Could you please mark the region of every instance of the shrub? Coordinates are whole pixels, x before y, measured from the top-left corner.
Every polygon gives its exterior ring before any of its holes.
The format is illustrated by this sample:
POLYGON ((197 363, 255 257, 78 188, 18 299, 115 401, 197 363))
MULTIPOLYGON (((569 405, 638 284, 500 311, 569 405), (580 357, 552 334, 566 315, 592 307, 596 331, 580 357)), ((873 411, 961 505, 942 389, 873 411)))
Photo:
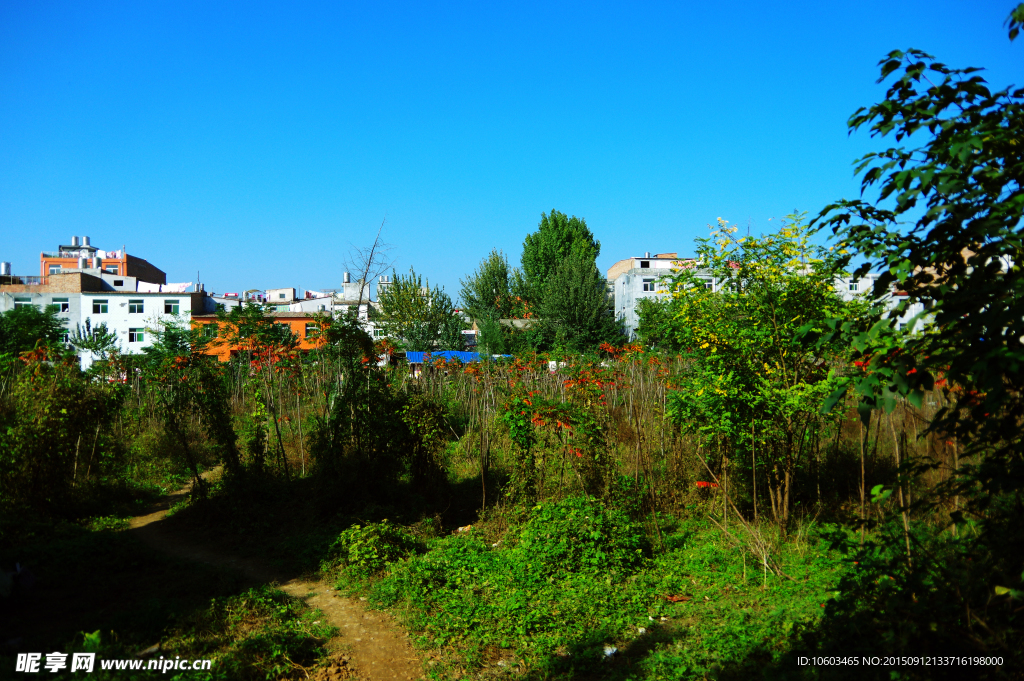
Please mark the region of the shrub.
POLYGON ((381 572, 390 564, 414 554, 422 549, 420 542, 401 528, 385 520, 381 522, 364 525, 355 525, 343 531, 331 546, 331 554, 339 560, 341 564, 367 576, 381 572))
POLYGON ((644 557, 650 554, 650 545, 641 527, 633 522, 621 511, 604 508, 595 498, 578 496, 555 503, 545 502, 534 507, 530 518, 520 531, 518 549, 530 565, 539 567, 543 573, 568 572, 602 573, 610 571, 633 572, 642 564, 644 557))

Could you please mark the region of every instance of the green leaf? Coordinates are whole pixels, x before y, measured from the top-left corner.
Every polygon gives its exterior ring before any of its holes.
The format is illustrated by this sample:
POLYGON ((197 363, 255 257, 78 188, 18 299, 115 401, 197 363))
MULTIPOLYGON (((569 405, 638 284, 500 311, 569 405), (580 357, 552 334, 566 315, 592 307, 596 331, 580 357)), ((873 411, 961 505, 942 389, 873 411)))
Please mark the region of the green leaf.
POLYGON ((866 427, 870 425, 870 420, 872 412, 872 408, 870 404, 862 401, 858 404, 857 409, 859 416, 860 414, 861 421, 864 425, 866 427))
POLYGON ((924 395, 923 391, 915 389, 910 391, 907 396, 908 401, 917 409, 921 409, 923 404, 923 399, 924 395))
POLYGON ((1014 589, 1002 586, 995 586, 994 591, 997 596, 1008 595, 1013 599, 1018 599, 1016 600, 1024 599, 1024 591, 1014 589))
POLYGON ((879 484, 872 487, 871 492, 872 497, 871 501, 874 505, 883 502, 891 496, 892 490, 884 489, 884 485, 879 484))

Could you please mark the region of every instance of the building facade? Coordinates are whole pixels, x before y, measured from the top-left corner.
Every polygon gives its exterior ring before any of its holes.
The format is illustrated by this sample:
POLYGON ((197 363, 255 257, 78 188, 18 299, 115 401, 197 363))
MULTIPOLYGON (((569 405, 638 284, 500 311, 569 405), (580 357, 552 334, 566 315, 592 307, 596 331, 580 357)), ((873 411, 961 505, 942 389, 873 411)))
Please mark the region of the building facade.
MULTIPOLYGON (((613 301, 616 318, 622 321, 629 337, 634 338, 639 324, 637 306, 641 299, 665 299, 672 295, 658 279, 670 276, 674 270, 693 265, 696 261, 692 258, 678 258, 678 253, 664 253, 652 255, 648 253, 641 257, 628 258, 615 263, 607 272, 609 296, 613 301)), ((869 274, 861 278, 848 277, 837 279, 835 285, 836 293, 846 301, 872 292, 877 274, 869 274)), ((913 324, 923 324, 923 306, 916 304, 897 320, 898 329, 913 324)), ((697 270, 697 276, 704 280, 705 287, 717 292, 723 284, 711 274, 697 270)), ((893 291, 884 303, 891 309, 897 305, 901 297, 899 291, 893 291)))
MULTIPOLYGON (((206 352, 223 362, 229 361, 231 357, 245 351, 244 347, 229 340, 232 332, 232 324, 218 318, 214 310, 207 313, 192 315, 190 321, 193 328, 201 329, 203 336, 210 339, 206 352)), ((321 347, 319 313, 279 311, 269 311, 264 314, 264 320, 282 326, 298 339, 298 350, 311 350, 321 347)))
MULTIPOLYGON (((213 300, 203 292, 168 293, 128 291, 115 289, 97 276, 80 273, 50 275, 47 285, 0 285, 0 312, 29 305, 44 309, 52 305, 63 323, 66 343, 77 330, 96 329, 102 325, 115 334, 117 351, 127 354, 135 354, 152 345, 155 339, 154 333, 171 324, 187 327, 192 314, 212 313, 216 308, 213 300)), ((80 356, 83 369, 89 367, 98 357, 84 350, 80 356)))

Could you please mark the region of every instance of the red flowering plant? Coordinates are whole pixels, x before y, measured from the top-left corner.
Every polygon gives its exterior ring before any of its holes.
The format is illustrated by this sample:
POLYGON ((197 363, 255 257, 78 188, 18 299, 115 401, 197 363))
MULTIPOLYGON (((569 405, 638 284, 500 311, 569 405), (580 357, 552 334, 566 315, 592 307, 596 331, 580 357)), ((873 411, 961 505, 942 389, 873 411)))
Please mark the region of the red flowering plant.
POLYGON ((203 459, 194 443, 191 423, 196 412, 201 415, 200 423, 216 449, 215 456, 224 461, 229 473, 237 473, 240 465, 235 433, 231 421, 224 367, 207 352, 211 339, 204 335, 202 328, 187 328, 178 322, 168 322, 147 330, 154 339, 153 344, 144 349, 144 356, 136 369, 125 357, 112 356, 107 369, 127 379, 138 371, 156 388, 155 393, 163 408, 161 412, 166 430, 177 443, 179 454, 193 474, 195 491, 201 495, 205 493, 205 482, 200 478, 201 466, 210 462, 203 459))
POLYGON ((532 396, 523 389, 522 384, 512 383, 511 392, 498 418, 508 429, 510 437, 515 446, 515 462, 505 494, 514 502, 520 502, 527 506, 536 500, 537 486, 537 475, 534 451, 535 436, 533 425, 533 405, 532 396))
POLYGON ((616 386, 621 379, 613 368, 591 361, 570 363, 563 371, 568 376, 562 381, 563 405, 555 424, 563 423, 568 427, 561 430, 567 452, 573 454, 580 468, 581 479, 591 488, 587 492, 595 492, 602 485, 611 461, 606 452, 608 424, 608 391, 616 386))
MULTIPOLYGON (((285 476, 289 477, 289 468, 280 426, 280 416, 284 410, 277 400, 281 392, 278 388, 279 382, 297 378, 302 370, 301 353, 298 348, 299 340, 291 331, 290 325, 275 317, 269 306, 248 304, 232 308, 230 312, 220 311, 218 318, 222 333, 214 342, 237 348, 240 360, 248 365, 249 381, 255 384, 254 396, 261 402, 260 407, 252 411, 249 426, 254 432, 265 428, 275 434, 275 455, 285 476)), ((331 336, 331 323, 324 317, 317 318, 315 335, 317 344, 328 343, 331 336)), ((255 440, 264 440, 257 432, 255 440)))

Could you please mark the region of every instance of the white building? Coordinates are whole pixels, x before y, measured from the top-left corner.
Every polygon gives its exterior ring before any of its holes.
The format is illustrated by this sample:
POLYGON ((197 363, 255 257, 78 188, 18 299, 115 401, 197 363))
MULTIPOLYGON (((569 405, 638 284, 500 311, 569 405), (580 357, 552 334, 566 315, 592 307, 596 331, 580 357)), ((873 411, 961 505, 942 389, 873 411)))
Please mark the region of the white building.
MULTIPOLYGON (((209 313, 216 309, 214 301, 201 290, 196 292, 142 292, 134 290, 134 278, 98 273, 78 272, 49 275, 49 283, 36 285, 0 285, 0 312, 31 304, 41 309, 53 305, 66 330, 66 339, 79 328, 85 329, 87 321, 92 330, 103 324, 116 335, 119 352, 133 355, 152 345, 155 338, 154 332, 161 329, 165 323, 176 322, 188 326, 192 313, 209 313)), ((88 368, 97 358, 85 351, 81 358, 83 368, 88 368)))
POLYGON ((266 299, 268 303, 278 306, 279 311, 284 311, 288 310, 287 306, 296 300, 296 288, 279 288, 277 289, 266 289, 266 299))
MULTIPOLYGON (((641 299, 662 299, 670 297, 670 293, 658 279, 670 276, 674 271, 695 263, 693 258, 678 258, 678 253, 661 253, 653 255, 647 253, 642 257, 627 258, 616 263, 607 271, 608 292, 613 299, 616 318, 623 321, 628 335, 633 338, 639 323, 636 307, 641 299)), ((872 292, 878 274, 869 274, 859 279, 849 278, 837 279, 835 285, 837 293, 846 301, 872 292)), ((923 312, 923 307, 916 303, 898 321, 899 329, 914 322, 914 317, 923 312)), ((717 292, 721 284, 716 277, 698 270, 696 275, 705 281, 705 287, 717 292)), ((886 301, 888 307, 893 308, 900 301, 900 294, 894 291, 886 301)))
MULTIPOLYGON (((154 343, 156 331, 162 330, 167 324, 178 324, 188 328, 192 313, 213 312, 212 300, 202 292, 177 294, 161 293, 88 292, 81 294, 81 316, 83 328, 87 320, 93 329, 102 323, 116 335, 120 351, 126 354, 137 354, 154 343)), ((83 368, 87 368, 97 358, 83 352, 82 361, 83 368)))

